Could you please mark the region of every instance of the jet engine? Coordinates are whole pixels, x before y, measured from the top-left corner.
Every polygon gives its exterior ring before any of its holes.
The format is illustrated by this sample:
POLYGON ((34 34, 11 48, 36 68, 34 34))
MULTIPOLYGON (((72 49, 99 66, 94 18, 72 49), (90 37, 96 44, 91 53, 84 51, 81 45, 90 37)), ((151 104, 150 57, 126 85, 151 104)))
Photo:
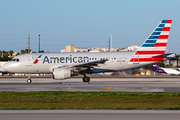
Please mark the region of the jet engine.
POLYGON ((59 68, 55 68, 53 71, 53 79, 61 79, 59 80, 70 78, 71 77, 71 73, 72 73, 71 69, 59 68))

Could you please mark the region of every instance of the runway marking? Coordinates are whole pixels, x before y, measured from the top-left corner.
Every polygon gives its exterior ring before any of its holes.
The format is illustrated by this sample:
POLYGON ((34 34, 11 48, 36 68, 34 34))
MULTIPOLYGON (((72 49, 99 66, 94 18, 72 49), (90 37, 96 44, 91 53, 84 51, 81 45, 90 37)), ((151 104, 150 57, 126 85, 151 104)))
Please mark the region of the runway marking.
POLYGON ((109 90, 122 90, 120 89, 110 88, 102 87, 96 87, 96 88, 109 90))

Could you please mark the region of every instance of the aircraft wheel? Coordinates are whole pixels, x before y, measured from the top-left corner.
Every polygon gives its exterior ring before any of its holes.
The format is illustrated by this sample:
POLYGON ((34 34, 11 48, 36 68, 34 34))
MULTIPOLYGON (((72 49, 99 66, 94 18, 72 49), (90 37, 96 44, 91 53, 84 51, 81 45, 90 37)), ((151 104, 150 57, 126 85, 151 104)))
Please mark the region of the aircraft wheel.
POLYGON ((90 78, 88 77, 83 77, 83 82, 90 82, 90 78))
POLYGON ((28 78, 27 83, 31 83, 32 81, 33 80, 29 79, 28 78))

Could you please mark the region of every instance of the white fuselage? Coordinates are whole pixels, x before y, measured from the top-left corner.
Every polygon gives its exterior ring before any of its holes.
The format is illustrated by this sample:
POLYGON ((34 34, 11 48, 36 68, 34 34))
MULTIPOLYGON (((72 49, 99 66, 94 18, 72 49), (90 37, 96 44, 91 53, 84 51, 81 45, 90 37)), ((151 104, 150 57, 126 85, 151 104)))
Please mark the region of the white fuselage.
MULTIPOLYGON (((104 59, 109 59, 104 63, 106 64, 100 64, 96 67, 94 68, 99 68, 104 70, 104 72, 109 71, 107 72, 114 71, 119 71, 124 70, 131 69, 143 66, 148 64, 145 62, 141 63, 135 62, 129 62, 135 53, 135 52, 88 52, 77 53, 79 52, 75 53, 33 53, 20 55, 13 58, 14 59, 20 59, 17 61, 11 61, 5 64, 3 67, 7 72, 18 73, 52 73, 54 68, 56 68, 64 66, 71 66, 79 64, 81 64, 97 60, 104 59), (37 58, 38 60, 38 61, 35 65, 34 62, 37 58), (39 55, 43 55, 39 58, 38 57, 39 55)), ((152 63, 147 63, 150 64, 152 63)))
POLYGON ((167 74, 172 75, 180 75, 180 71, 177 70, 173 68, 162 68, 167 74))

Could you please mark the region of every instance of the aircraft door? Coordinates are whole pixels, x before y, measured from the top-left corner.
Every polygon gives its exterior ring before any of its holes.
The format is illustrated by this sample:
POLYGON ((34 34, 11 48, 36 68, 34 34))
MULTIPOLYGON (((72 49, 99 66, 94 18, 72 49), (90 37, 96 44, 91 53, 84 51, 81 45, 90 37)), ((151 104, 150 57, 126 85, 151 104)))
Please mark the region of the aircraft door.
POLYGON ((28 55, 26 57, 26 66, 31 66, 33 62, 32 56, 28 55))

